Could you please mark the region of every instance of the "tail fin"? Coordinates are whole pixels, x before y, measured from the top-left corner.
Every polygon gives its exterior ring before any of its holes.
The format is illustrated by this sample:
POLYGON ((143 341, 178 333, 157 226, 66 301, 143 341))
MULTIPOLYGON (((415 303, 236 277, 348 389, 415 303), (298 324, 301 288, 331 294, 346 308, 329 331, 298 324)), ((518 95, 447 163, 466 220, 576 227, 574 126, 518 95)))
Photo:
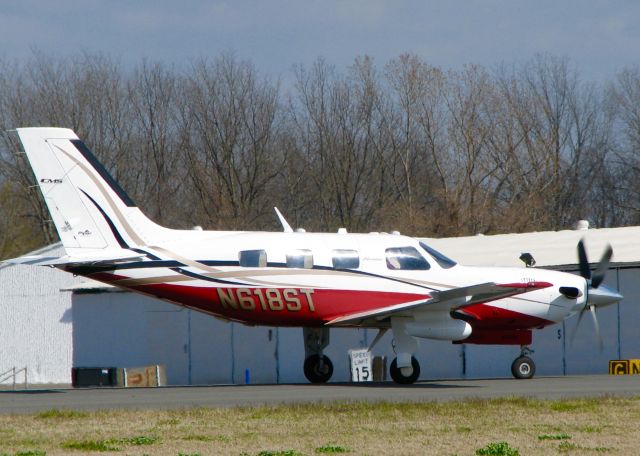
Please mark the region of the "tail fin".
POLYGON ((59 128, 19 128, 17 131, 67 255, 82 254, 82 250, 117 250, 145 246, 164 229, 147 218, 137 207, 86 146, 72 130, 59 128))

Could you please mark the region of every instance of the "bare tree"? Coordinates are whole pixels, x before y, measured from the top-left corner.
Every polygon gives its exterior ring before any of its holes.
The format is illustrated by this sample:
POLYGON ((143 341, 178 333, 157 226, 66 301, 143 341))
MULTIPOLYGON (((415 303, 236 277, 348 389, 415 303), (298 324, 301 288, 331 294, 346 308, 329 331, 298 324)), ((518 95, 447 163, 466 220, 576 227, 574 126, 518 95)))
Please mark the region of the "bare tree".
POLYGON ((383 129, 385 127, 387 153, 383 154, 388 175, 395 201, 395 217, 402 221, 399 228, 410 233, 433 229, 433 225, 428 222, 434 219, 426 206, 433 203, 433 196, 447 189, 447 183, 442 179, 446 174, 441 167, 443 158, 443 145, 441 141, 443 129, 443 107, 445 83, 444 76, 440 70, 430 66, 414 55, 405 54, 389 62, 384 69, 390 92, 384 113, 383 129))
POLYGON ((177 123, 177 96, 176 77, 173 72, 160 63, 152 63, 145 61, 135 72, 128 84, 127 92, 130 102, 132 129, 128 153, 124 158, 130 165, 133 161, 136 166, 129 166, 129 176, 120 169, 118 174, 123 175, 133 189, 134 196, 140 200, 148 213, 162 222, 179 226, 183 224, 181 220, 189 211, 183 211, 175 199, 185 178, 184 156, 179 146, 179 137, 177 123))
POLYGON ((269 199, 277 192, 277 178, 284 162, 283 151, 277 149, 282 122, 280 108, 278 86, 265 79, 261 79, 251 63, 238 61, 233 55, 227 54, 211 63, 205 60, 195 63, 185 82, 183 128, 188 128, 188 144, 185 144, 189 175, 200 198, 198 212, 210 227, 244 228, 259 225, 261 221, 270 211, 269 199))
POLYGON ((615 197, 617 207, 627 214, 623 222, 636 224, 640 222, 640 67, 635 66, 622 70, 610 85, 608 92, 608 99, 611 109, 616 116, 612 132, 617 140, 615 156, 609 164, 609 169, 613 169, 614 179, 610 188, 615 197))
POLYGON ((317 197, 321 229, 334 229, 338 226, 360 231, 367 228, 381 205, 383 174, 379 158, 380 141, 375 137, 379 132, 379 117, 376 109, 378 93, 376 78, 371 58, 356 59, 347 77, 338 75, 334 68, 320 58, 310 69, 296 68, 296 98, 290 109, 296 133, 297 143, 311 170, 312 191, 317 197))

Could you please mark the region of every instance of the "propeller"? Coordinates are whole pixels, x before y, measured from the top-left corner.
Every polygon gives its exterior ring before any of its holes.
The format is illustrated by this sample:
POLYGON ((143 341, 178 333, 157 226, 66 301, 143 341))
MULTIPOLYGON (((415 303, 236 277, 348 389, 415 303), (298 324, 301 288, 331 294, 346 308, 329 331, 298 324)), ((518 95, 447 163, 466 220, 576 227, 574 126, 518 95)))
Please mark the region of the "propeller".
POLYGON ((596 312, 596 307, 615 303, 622 299, 622 296, 616 291, 601 284, 602 283, 608 270, 613 251, 610 243, 606 248, 592 275, 584 242, 580 240, 577 247, 579 263, 580 275, 587 281, 587 297, 585 305, 580 311, 575 330, 572 335, 571 344, 572 344, 584 313, 588 307, 592 317, 600 351, 603 351, 604 345, 596 312))

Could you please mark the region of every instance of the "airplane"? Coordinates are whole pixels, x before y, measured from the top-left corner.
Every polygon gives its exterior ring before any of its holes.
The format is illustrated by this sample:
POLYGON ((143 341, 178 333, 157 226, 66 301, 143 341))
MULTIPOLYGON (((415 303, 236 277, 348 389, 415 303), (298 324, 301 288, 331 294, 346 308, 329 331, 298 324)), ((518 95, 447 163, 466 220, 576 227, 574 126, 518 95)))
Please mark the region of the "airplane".
POLYGON ((336 233, 310 233, 293 229, 276 208, 284 232, 214 231, 179 230, 165 228, 148 219, 71 129, 37 127, 16 130, 63 245, 66 254, 60 257, 21 256, 8 262, 48 266, 225 319, 251 325, 302 327, 305 351, 304 374, 311 383, 325 383, 332 377, 333 363, 323 352, 330 342, 330 328, 345 327, 379 329, 370 351, 388 330, 392 331, 396 356, 390 366, 390 376, 397 384, 413 384, 420 376, 420 366, 415 357, 419 338, 477 344, 520 345, 520 354, 510 366, 515 379, 533 378, 536 366, 530 356, 533 330, 555 324, 578 312, 580 320, 588 308, 601 344, 596 309, 619 302, 623 295, 602 284, 613 251, 609 246, 592 274, 583 241, 578 244, 580 275, 535 268, 466 267, 455 262, 420 240, 397 234, 353 234, 341 229, 336 233))

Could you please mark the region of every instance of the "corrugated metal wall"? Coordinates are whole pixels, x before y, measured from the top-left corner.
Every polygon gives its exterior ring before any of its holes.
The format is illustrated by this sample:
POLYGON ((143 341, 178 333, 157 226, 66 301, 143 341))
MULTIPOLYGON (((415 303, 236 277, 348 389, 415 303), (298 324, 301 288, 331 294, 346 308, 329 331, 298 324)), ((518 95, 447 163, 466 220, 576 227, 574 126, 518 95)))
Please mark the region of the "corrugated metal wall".
MULTIPOLYGON (((59 290, 78 282, 73 276, 50 268, 23 266, 2 266, 0 272, 0 373, 15 367, 19 368, 28 367, 28 379, 30 383, 69 383, 72 358, 72 324, 71 293, 59 290)), ((34 253, 57 256, 64 253, 60 246, 53 246, 34 253)), ((22 381, 22 375, 17 380, 22 381)))

